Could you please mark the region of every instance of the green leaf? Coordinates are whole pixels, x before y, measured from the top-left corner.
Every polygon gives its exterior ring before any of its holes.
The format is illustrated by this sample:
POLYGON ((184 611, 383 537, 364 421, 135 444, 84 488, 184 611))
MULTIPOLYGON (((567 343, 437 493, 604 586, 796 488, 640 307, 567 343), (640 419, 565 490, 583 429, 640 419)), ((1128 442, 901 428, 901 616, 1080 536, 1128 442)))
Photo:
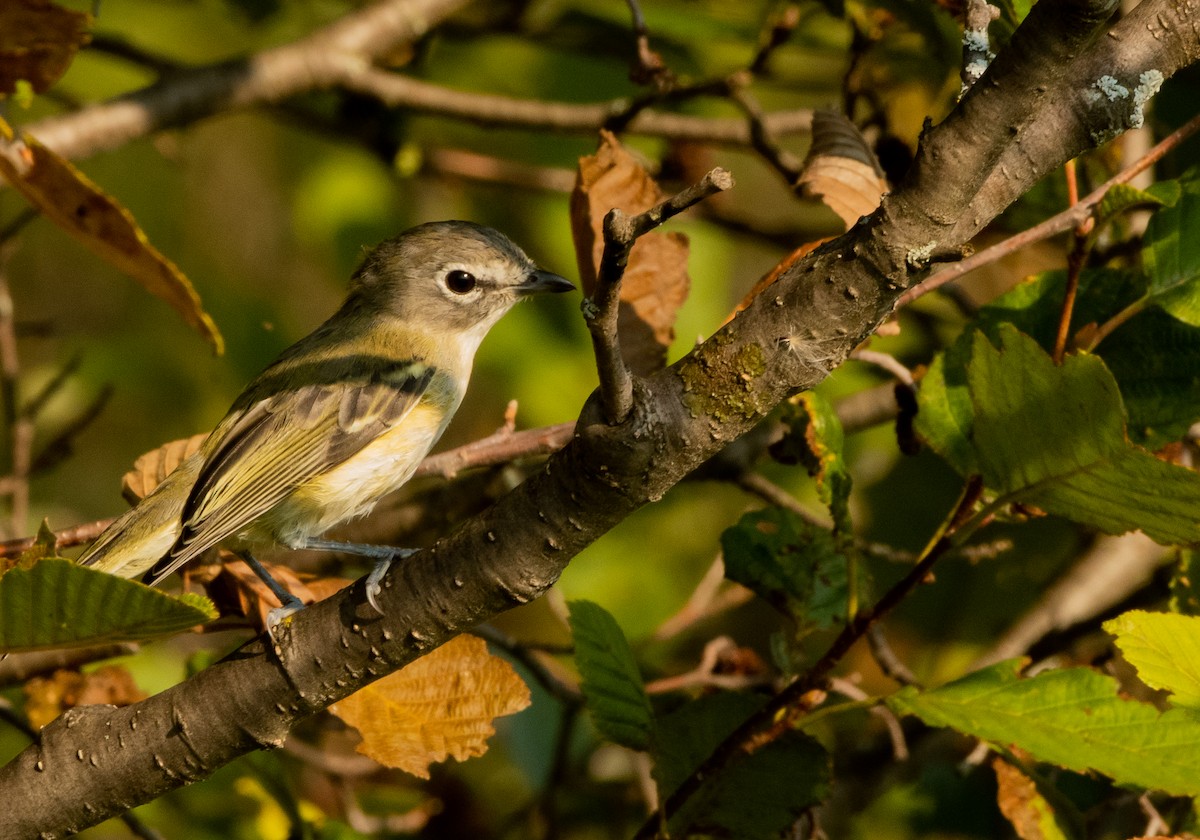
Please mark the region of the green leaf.
POLYGON ((48 520, 43 519, 36 534, 32 545, 22 552, 18 560, 18 564, 29 569, 35 563, 44 559, 57 557, 57 537, 49 525, 48 520))
POLYGON ((835 534, 851 540, 853 532, 849 509, 849 496, 852 485, 852 479, 843 456, 844 432, 833 406, 816 392, 808 391, 796 396, 795 404, 801 411, 794 431, 801 435, 805 443, 805 456, 803 461, 810 474, 816 479, 818 495, 830 511, 834 524, 835 534))
POLYGON ((1000 328, 1001 349, 995 349, 982 334, 975 334, 967 382, 975 412, 971 439, 985 484, 1009 501, 1026 503, 1113 534, 1139 529, 1164 544, 1189 544, 1200 541, 1200 474, 1165 462, 1130 444, 1125 436, 1124 411, 1115 381, 1097 356, 1070 356, 1058 367, 1031 339, 1006 324, 1000 328))
POLYGON ((618 744, 638 750, 648 749, 654 730, 653 712, 631 649, 615 619, 599 605, 584 599, 569 603, 569 621, 575 642, 575 660, 582 677, 582 690, 598 730, 606 738, 618 744))
POLYGON ((1160 207, 1171 202, 1164 201, 1159 195, 1136 188, 1127 184, 1116 184, 1107 191, 1097 206, 1094 213, 1097 228, 1107 223, 1128 210, 1141 207, 1160 207))
POLYGON ((1159 310, 1149 310, 1139 315, 1109 336, 1099 347, 1099 353, 1118 383, 1128 416, 1127 432, 1134 442, 1155 450, 1181 439, 1200 416, 1200 329, 1188 325, 1159 310))
POLYGON ((1194 234, 1200 227, 1200 182, 1188 180, 1182 183, 1182 192, 1174 206, 1163 209, 1151 218, 1147 227, 1142 254, 1143 267, 1149 280, 1148 296, 1150 301, 1180 320, 1195 326, 1200 326, 1200 285, 1196 282, 1200 277, 1200 239, 1194 234))
POLYGON ((781 611, 795 619, 801 630, 816 628, 829 629, 846 617, 848 588, 846 558, 839 553, 838 546, 831 532, 807 522, 794 513, 780 508, 768 508, 746 514, 721 536, 727 578, 748 587, 781 611))
POLYGON ((1103 628, 1113 635, 1126 660, 1136 667, 1141 680, 1152 688, 1170 691, 1175 705, 1200 711, 1200 618, 1173 614, 1130 611, 1104 623, 1103 628))
POLYGON ((928 447, 945 459, 951 466, 964 476, 979 472, 970 438, 973 411, 966 383, 966 366, 970 358, 971 340, 974 330, 968 330, 955 343, 936 356, 921 381, 918 393, 918 412, 914 422, 914 431, 928 447))
MULTIPOLYGON (((1157 310, 1152 309, 1138 315, 1103 341, 1096 352, 1106 363, 1118 383, 1128 416, 1127 433, 1134 442, 1155 450, 1179 439, 1200 416, 1200 330, 1157 310)), ((970 359, 974 330, 981 330, 996 342, 1001 324, 1011 323, 1048 350, 1053 347, 1065 286, 1065 271, 1052 271, 1035 276, 981 309, 977 322, 947 350, 937 355, 921 383, 915 429, 927 445, 964 475, 977 471, 970 443, 971 405, 966 385, 965 368, 970 359)), ((1145 279, 1124 271, 1097 269, 1082 272, 1073 325, 1102 322, 1145 294, 1145 279)))
MULTIPOLYGON (((790 731, 751 754, 740 756, 711 775, 679 811, 669 816, 672 836, 707 830, 722 836, 756 838, 775 837, 810 807, 822 801, 829 793, 830 768, 828 755, 818 742, 798 732, 790 731)), ((729 692, 703 696, 660 719, 654 771, 663 802, 693 772, 709 754, 764 702, 761 698, 729 692)))
POLYGON ((1086 669, 1054 670, 1026 680, 1017 676, 1019 661, 1009 661, 981 670, 939 688, 923 691, 910 686, 887 698, 887 704, 894 712, 917 716, 933 727, 948 727, 1002 746, 1015 745, 1040 760, 1081 772, 1098 771, 1118 782, 1190 797, 1200 794, 1200 716, 1181 708, 1162 713, 1148 705, 1120 698, 1115 680, 1086 669))
POLYGON ((195 594, 178 599, 137 582, 74 564, 67 559, 44 559, 29 568, 12 568, 0 578, 0 649, 5 652, 129 641, 139 641, 180 632, 217 618, 216 609, 209 600, 195 594))
POLYGON ((1189 549, 1181 549, 1178 554, 1169 585, 1170 595, 1169 608, 1172 612, 1187 615, 1200 615, 1200 552, 1189 549))

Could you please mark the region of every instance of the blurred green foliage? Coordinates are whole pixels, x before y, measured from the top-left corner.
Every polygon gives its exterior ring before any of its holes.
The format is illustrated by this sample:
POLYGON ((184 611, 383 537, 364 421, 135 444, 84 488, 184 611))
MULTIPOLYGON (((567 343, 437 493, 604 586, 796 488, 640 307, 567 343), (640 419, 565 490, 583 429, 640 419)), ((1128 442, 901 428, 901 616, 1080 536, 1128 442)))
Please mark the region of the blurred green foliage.
MULTIPOLYGON (((215 359, 174 314, 42 220, 28 225, 5 269, 21 331, 21 388, 31 395, 76 354, 83 364, 40 417, 37 441, 47 440, 108 384, 116 389, 104 412, 72 440, 75 455, 32 482, 27 532, 44 516, 58 529, 120 512, 119 478, 140 453, 213 426, 244 383, 279 351, 332 313, 363 249, 415 223, 442 218, 467 218, 504 229, 546 268, 575 276, 566 194, 438 172, 430 152, 449 148, 541 168, 569 169, 595 146, 595 137, 483 127, 445 117, 386 112, 373 103, 322 92, 271 110, 224 114, 80 161, 81 168, 132 211, 157 247, 185 269, 227 339, 227 355, 215 359)), ((552 812, 561 838, 627 837, 645 818, 636 759, 601 741, 588 722, 531 681, 534 706, 499 726, 487 756, 438 770, 427 785, 380 768, 352 778, 361 812, 346 815, 346 777, 334 781, 295 754, 253 755, 137 811, 166 837, 211 838, 506 837, 544 836, 552 812), (566 724, 574 733, 555 755, 558 732, 566 724), (440 802, 421 830, 421 807, 440 802)), ((560 645, 568 640, 558 606, 563 598, 595 601, 616 618, 648 678, 693 668, 705 641, 725 633, 769 662, 779 619, 760 601, 741 606, 663 641, 653 631, 683 606, 717 555, 722 533, 761 502, 727 483, 686 482, 574 559, 553 596, 500 619, 505 632, 560 645)), ((936 3, 847 2, 844 20, 817 3, 799 3, 799 22, 752 90, 765 109, 848 105, 904 155, 910 154, 923 121, 946 113, 957 90, 958 24, 936 3)), ((626 4, 615 0, 537 0, 478 4, 417 48, 404 72, 453 88, 535 99, 594 102, 641 93, 628 77, 634 46, 626 4)), ((671 224, 691 237, 692 294, 679 317, 673 359, 714 331, 751 286, 794 246, 839 232, 831 212, 794 194, 750 151, 628 137, 628 144, 673 176, 719 164, 732 170, 740 183, 713 211, 694 211, 671 224)), ((851 712, 812 731, 834 757, 834 794, 820 817, 830 836, 884 838, 1006 837, 990 773, 956 766, 970 746, 952 733, 921 734, 919 763, 892 763, 883 723, 851 712)), ((1086 544, 1083 531, 1059 519, 994 525, 985 536, 1014 546, 998 557, 952 558, 887 621, 890 645, 923 682, 956 678, 1086 544)), ((440 447, 476 440, 501 425, 506 401, 519 400, 519 427, 571 421, 596 384, 590 344, 573 298, 521 306, 491 332, 479 355, 469 396, 440 447)), ((207 64, 298 38, 360 4, 335 0, 108 0, 100 6, 95 29, 182 64, 207 64)), ((918 551, 954 504, 960 480, 930 452, 903 458, 890 425, 847 434, 844 457, 854 481, 850 510, 860 539, 918 551)), ((752 60, 774 1, 645 0, 651 44, 677 74, 700 79, 730 73, 752 60)), ((154 80, 152 71, 100 50, 84 50, 52 95, 8 104, 6 118, 18 125, 140 88, 154 80)), ((906 313, 901 333, 871 343, 911 366, 925 365, 957 334, 967 317, 943 301, 923 300, 906 313)), ((183 679, 188 654, 224 655, 246 637, 237 630, 153 645, 124 662, 148 692, 183 679)), ((852 360, 818 389, 831 402, 890 380, 875 368, 852 360)), ((1006 219, 1026 225, 1062 208, 1061 182, 1048 182, 1006 219)), ((818 494, 804 468, 770 464, 763 473, 815 510, 818 494)), ((908 567, 868 552, 863 573, 882 592, 908 567)), ((846 662, 870 693, 894 687, 857 648, 846 662)), ((1007 267, 969 285, 984 299, 1020 280, 1026 269, 1007 267)), ((712 97, 685 101, 678 109, 697 115, 737 116, 736 107, 712 97)), ((1108 794, 1106 783, 1070 777, 1077 804, 1108 794)), ((327 720, 302 726, 298 741, 346 737, 327 720)), ((127 837, 128 830, 114 821, 81 834, 89 840, 127 837)), ((1177 113, 1196 83, 1185 80, 1162 93, 1177 113)), ((0 726, 0 758, 24 747, 24 737, 0 726)), ((0 191, 0 224, 23 209, 18 195, 0 191)), ((1095 837, 1116 837, 1133 806, 1115 813, 1095 837)), ((807 140, 788 136, 781 145, 802 156, 807 140)), ((823 630, 804 644, 820 651, 823 630)))

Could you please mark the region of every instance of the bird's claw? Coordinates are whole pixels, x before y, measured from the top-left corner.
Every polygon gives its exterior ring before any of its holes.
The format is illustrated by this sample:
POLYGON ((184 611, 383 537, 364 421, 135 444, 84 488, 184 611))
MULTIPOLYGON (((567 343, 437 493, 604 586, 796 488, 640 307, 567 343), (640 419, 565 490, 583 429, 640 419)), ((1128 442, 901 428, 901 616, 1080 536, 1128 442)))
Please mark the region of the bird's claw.
POLYGON ((388 556, 379 560, 367 577, 365 584, 366 599, 372 608, 381 615, 385 614, 378 602, 378 598, 382 590, 382 582, 394 561, 398 559, 403 559, 416 553, 416 549, 393 549, 388 556))

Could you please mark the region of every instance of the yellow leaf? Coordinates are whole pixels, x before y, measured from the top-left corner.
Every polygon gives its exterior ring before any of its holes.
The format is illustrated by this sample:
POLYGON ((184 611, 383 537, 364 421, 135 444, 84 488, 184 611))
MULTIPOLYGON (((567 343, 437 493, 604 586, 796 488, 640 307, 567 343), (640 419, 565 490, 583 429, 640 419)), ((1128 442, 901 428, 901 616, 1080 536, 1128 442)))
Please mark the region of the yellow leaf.
POLYGON ((79 47, 89 43, 90 37, 86 30, 91 24, 91 15, 66 9, 46 0, 4 0, 0 5, 0 95, 10 95, 17 91, 18 82, 27 82, 34 92, 40 93, 52 86, 71 64, 79 47))
POLYGON ((134 461, 133 468, 122 477, 122 494, 131 504, 135 504, 147 495, 165 479, 167 475, 198 450, 206 438, 208 433, 202 433, 183 439, 171 441, 154 450, 143 454, 134 461))
POLYGON ((92 251, 131 277, 147 290, 173 306, 213 347, 218 354, 223 352, 223 340, 213 320, 203 309, 198 296, 190 282, 174 264, 153 247, 128 210, 107 195, 94 183, 67 161, 27 135, 17 142, 10 126, 0 119, 0 173, 41 212, 92 251))
POLYGON ((454 639, 420 659, 331 706, 329 710, 361 733, 363 740, 357 750, 386 766, 398 768, 422 778, 429 778, 428 766, 452 757, 459 761, 486 753, 488 738, 494 733, 493 718, 526 709, 530 702, 530 692, 508 663, 489 654, 484 640, 465 634, 454 639))
POLYGON ((122 706, 138 702, 148 695, 137 686, 131 673, 123 666, 107 665, 87 674, 69 670, 57 670, 49 677, 34 677, 25 684, 26 713, 32 726, 37 729, 44 727, 67 709, 77 706, 103 704, 122 706))
MULTIPOLYGON (((632 249, 622 283, 620 312, 618 325, 622 354, 628 366, 636 373, 646 374, 665 366, 667 350, 673 340, 676 314, 688 295, 690 280, 687 273, 688 239, 682 233, 654 231, 641 237, 632 249)), ((645 169, 610 132, 601 131, 601 146, 594 155, 581 158, 575 188, 571 197, 571 223, 580 275, 586 295, 594 292, 603 246, 602 220, 614 207, 632 215, 648 210, 666 197, 645 169)))

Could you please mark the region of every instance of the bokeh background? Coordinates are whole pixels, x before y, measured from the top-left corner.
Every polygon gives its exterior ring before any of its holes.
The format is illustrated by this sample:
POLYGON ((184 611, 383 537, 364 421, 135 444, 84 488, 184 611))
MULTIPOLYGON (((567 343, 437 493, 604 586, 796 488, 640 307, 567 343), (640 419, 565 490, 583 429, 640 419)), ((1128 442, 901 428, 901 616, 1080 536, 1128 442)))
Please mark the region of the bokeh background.
MULTIPOLYGON (((212 427, 244 384, 280 351, 334 311, 363 249, 415 223, 449 217, 475 220, 504 230, 546 268, 576 278, 567 195, 577 158, 596 149, 596 135, 485 128, 454 119, 387 111, 366 100, 331 92, 303 96, 283 106, 215 116, 78 162, 87 175, 132 211, 155 245, 187 273, 226 338, 227 353, 218 358, 172 311, 42 219, 25 226, 5 270, 20 331, 20 387, 25 400, 75 359, 79 365, 38 418, 37 442, 52 440, 107 388, 112 395, 96 417, 70 438, 71 451, 30 483, 30 513, 7 536, 29 535, 43 518, 56 530, 122 512, 119 479, 141 452, 212 427)), ((949 2, 733 3, 716 0, 646 0, 642 3, 653 45, 676 74, 697 79, 722 76, 749 64, 772 15, 794 6, 801 20, 751 88, 765 110, 850 106, 893 173, 901 172, 926 117, 940 118, 957 92, 960 30, 949 2)), ((652 677, 691 668, 705 641, 724 633, 769 660, 777 619, 763 604, 745 604, 663 642, 651 637, 681 607, 718 555, 720 533, 761 502, 729 484, 687 481, 575 558, 551 597, 503 618, 501 628, 517 637, 562 644, 561 601, 587 597, 615 614, 652 677)), ((422 808, 435 799, 445 806, 423 837, 537 837, 529 811, 553 773, 569 773, 558 795, 564 837, 624 837, 641 821, 636 763, 619 748, 599 746, 585 719, 577 720, 561 767, 555 770, 555 743, 563 717, 556 701, 535 687, 533 707, 505 721, 487 757, 439 771, 428 785, 385 772, 352 782, 365 810, 422 808)), ((398 60, 402 71, 448 87, 532 99, 594 102, 641 92, 628 76, 634 45, 626 3, 613 0, 481 2, 398 60)), ((716 329, 750 287, 795 246, 841 231, 838 218, 816 200, 800 199, 752 149, 624 136, 671 191, 716 164, 733 171, 738 187, 670 224, 690 237, 692 294, 680 313, 672 360, 716 329)), ((104 46, 110 38, 184 65, 210 64, 299 38, 357 6, 330 0, 103 0, 94 24, 102 46, 84 50, 51 94, 6 104, 4 117, 17 126, 150 84, 156 73, 104 46)), ((887 624, 891 643, 921 678, 933 682, 957 675, 1056 574, 1084 541, 1073 527, 1049 519, 990 538, 1016 540, 1004 559, 949 564, 887 624)), ((506 402, 518 400, 520 429, 572 420, 596 384, 589 340, 573 294, 519 307, 491 332, 478 357, 471 390, 439 449, 484 437, 501 425, 506 402)), ((879 723, 864 716, 867 731, 825 733, 847 759, 830 837, 1005 837, 989 776, 958 771, 956 743, 926 742, 940 757, 923 763, 920 779, 881 768, 888 757, 879 723)), ((285 754, 250 756, 139 811, 168 838, 280 838, 296 835, 293 810, 315 819, 312 837, 359 837, 340 810, 344 792, 303 761, 285 754)), ((918 550, 953 502, 959 480, 931 454, 902 457, 889 423, 849 437, 855 522, 862 537, 901 549, 918 550)), ((155 692, 183 678, 189 665, 231 650, 247 633, 234 631, 159 643, 124 661, 145 691, 155 692)), ((932 295, 902 315, 900 333, 872 343, 913 368, 925 363, 963 324, 960 308, 932 295)), ((964 288, 981 299, 1041 268, 1062 263, 1064 249, 1052 242, 969 279, 964 288)), ((1017 229, 1065 206, 1058 181, 1042 185, 989 236, 1017 229)), ((883 371, 851 361, 819 388, 831 401, 889 381, 883 371)), ((1161 95, 1156 126, 1169 127, 1196 87, 1180 77, 1161 95)), ((803 469, 765 464, 768 476, 807 503, 816 498, 803 469)), ((697 115, 738 116, 738 109, 716 97, 695 97, 673 107, 697 115)), ((869 690, 884 679, 865 656, 849 661, 869 690)), ((24 209, 19 195, 0 190, 0 225, 24 209)), ((881 588, 904 569, 877 559, 869 572, 881 588)), ((0 758, 25 745, 19 735, 0 726, 0 758)), ((115 821, 81 835, 93 839, 130 836, 115 821)), ((1085 177, 1119 161, 1119 147, 1086 164, 1085 177)), ((798 134, 779 141, 801 157, 809 140, 798 134)))

